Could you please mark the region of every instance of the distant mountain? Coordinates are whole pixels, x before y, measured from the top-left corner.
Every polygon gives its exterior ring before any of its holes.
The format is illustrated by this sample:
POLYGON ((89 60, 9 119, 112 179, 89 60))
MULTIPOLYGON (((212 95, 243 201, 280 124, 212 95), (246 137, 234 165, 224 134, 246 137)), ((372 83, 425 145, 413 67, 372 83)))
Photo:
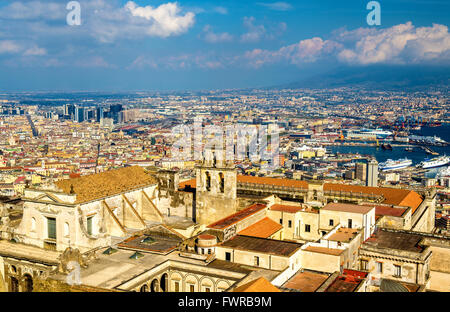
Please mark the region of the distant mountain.
POLYGON ((275 87, 273 88, 309 88, 316 89, 346 87, 355 87, 374 90, 385 90, 402 91, 400 90, 417 91, 433 88, 444 89, 448 89, 450 82, 450 66, 439 67, 433 66, 428 67, 420 66, 366 66, 364 67, 354 67, 338 68, 323 74, 315 75, 301 80, 297 82, 275 87))

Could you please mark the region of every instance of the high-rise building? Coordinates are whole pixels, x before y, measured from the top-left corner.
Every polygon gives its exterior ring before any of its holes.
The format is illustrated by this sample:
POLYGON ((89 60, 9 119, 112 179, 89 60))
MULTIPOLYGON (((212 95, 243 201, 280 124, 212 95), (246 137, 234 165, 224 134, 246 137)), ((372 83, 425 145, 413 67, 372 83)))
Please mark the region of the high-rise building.
POLYGON ((65 116, 69 116, 71 120, 72 118, 73 120, 75 113, 75 106, 72 104, 66 104, 64 107, 64 114, 65 116))
POLYGON ((82 107, 76 107, 75 110, 75 121, 78 122, 83 122, 84 120, 84 108, 82 107))
POLYGON ((104 114, 103 107, 97 107, 96 112, 96 121, 99 122, 100 122, 100 120, 104 118, 104 114))
POLYGON ((365 163, 361 163, 361 162, 356 164, 356 179, 360 180, 361 181, 366 181, 367 175, 367 164, 365 163))
POLYGON ((111 118, 113 118, 114 122, 117 123, 119 122, 119 112, 123 110, 123 108, 121 104, 114 104, 116 105, 111 105, 110 108, 111 118))
POLYGON ((367 171, 366 186, 377 187, 378 185, 378 162, 375 160, 371 160, 370 162, 369 160, 367 167, 367 171))

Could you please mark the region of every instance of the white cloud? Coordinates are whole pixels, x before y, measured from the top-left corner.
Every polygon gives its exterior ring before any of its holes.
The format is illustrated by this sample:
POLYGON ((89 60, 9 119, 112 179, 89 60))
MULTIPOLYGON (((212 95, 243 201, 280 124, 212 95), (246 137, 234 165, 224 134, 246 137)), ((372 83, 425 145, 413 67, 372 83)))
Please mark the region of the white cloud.
POLYGON ((244 42, 257 42, 261 39, 262 39, 266 32, 264 25, 255 25, 255 18, 253 17, 244 17, 244 21, 243 22, 244 26, 247 30, 247 33, 244 33, 241 37, 241 41, 244 42))
POLYGON ((165 38, 182 34, 188 31, 195 24, 195 14, 191 12, 183 12, 182 8, 175 2, 164 3, 156 7, 148 6, 139 6, 133 1, 129 1, 123 6, 116 0, 78 0, 81 5, 81 26, 67 26, 66 21, 67 12, 66 3, 58 0, 34 1, 21 2, 17 1, 0 8, 0 23, 7 23, 9 35, 20 36, 24 39, 34 38, 45 38, 57 37, 63 40, 70 40, 85 39, 91 37, 102 43, 110 43, 118 39, 140 39, 144 37, 158 37, 165 38))
MULTIPOLYGON (((338 55, 339 60, 349 63, 358 64, 392 63, 399 64, 417 63, 439 59, 443 57, 448 59, 448 53, 450 50, 450 37, 447 26, 435 24, 431 27, 420 27, 416 28, 411 22, 405 24, 401 24, 388 28, 368 33, 364 33, 359 30, 355 31, 354 34, 363 33, 356 40, 353 46, 342 50, 338 55)), ((346 35, 353 35, 351 33, 346 35)))
POLYGON ((33 46, 25 51, 23 55, 26 56, 42 56, 47 54, 47 50, 43 48, 39 48, 38 46, 33 46))
POLYGON ((272 10, 279 11, 287 11, 292 9, 293 8, 291 4, 284 2, 273 2, 271 3, 256 3, 259 5, 264 6, 272 10))
POLYGON ((233 36, 226 32, 220 33, 214 33, 212 30, 210 25, 206 25, 203 30, 203 39, 208 42, 211 43, 228 42, 233 40, 233 36))
POLYGON ((228 9, 224 7, 220 6, 216 7, 213 10, 214 12, 224 15, 228 14, 228 9))
POLYGON ((378 64, 415 64, 429 62, 450 62, 450 37, 447 26, 435 24, 431 27, 415 27, 409 22, 384 29, 362 28, 350 31, 343 29, 333 32, 333 36, 329 40, 318 37, 302 40, 295 44, 282 47, 276 51, 257 49, 245 52, 244 57, 252 67, 256 67, 281 62, 298 65, 323 59, 359 65, 378 64))
POLYGON ((299 41, 298 43, 283 47, 276 51, 256 49, 246 52, 244 57, 250 62, 250 65, 256 68, 266 64, 281 62, 286 62, 290 64, 301 65, 299 64, 313 62, 322 56, 331 54, 341 46, 337 43, 329 40, 324 40, 318 37, 299 41))
POLYGON ((0 41, 0 54, 5 53, 16 53, 20 51, 22 49, 20 45, 15 42, 11 40, 2 40, 4 41, 0 41))
POLYGON ((162 37, 164 38, 173 35, 178 35, 186 32, 195 22, 195 14, 191 12, 188 12, 184 15, 180 15, 181 10, 177 3, 170 3, 162 4, 156 8, 150 6, 140 7, 132 1, 128 1, 125 7, 134 17, 140 17, 152 22, 146 28, 146 35, 162 37))

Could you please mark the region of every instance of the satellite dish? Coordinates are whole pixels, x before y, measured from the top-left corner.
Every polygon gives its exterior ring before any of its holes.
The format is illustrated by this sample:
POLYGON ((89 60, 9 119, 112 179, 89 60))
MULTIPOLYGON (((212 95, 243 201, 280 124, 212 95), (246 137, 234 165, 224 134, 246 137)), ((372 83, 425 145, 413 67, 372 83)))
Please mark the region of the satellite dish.
POLYGON ((383 292, 409 292, 409 290, 403 285, 399 282, 393 280, 385 279, 381 279, 380 287, 380 291, 383 292))

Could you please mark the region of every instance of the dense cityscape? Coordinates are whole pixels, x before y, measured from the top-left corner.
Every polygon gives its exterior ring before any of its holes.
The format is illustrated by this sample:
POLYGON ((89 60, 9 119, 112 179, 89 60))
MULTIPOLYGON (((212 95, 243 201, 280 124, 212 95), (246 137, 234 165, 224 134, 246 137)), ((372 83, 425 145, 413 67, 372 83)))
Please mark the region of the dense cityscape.
POLYGON ((325 310, 350 306, 405 309, 405 304, 445 302, 432 298, 450 293, 450 64, 449 1, 444 1, 216 0, 5 0, 0 3, 0 292, 5 292, 17 306, 33 305, 32 310, 51 304, 57 296, 67 296, 61 307, 94 308, 88 297, 102 310, 119 309, 118 302, 134 309, 165 309, 181 311, 281 310, 281 305, 296 310, 310 303, 325 310), (39 300, 16 300, 15 295, 39 295, 39 300), (417 293, 404 300, 397 293, 417 293))
MULTIPOLYGON (((258 291, 449 291, 448 264, 450 217, 449 99, 446 91, 414 92, 379 92, 341 88, 326 90, 289 89, 277 90, 238 90, 195 92, 110 94, 90 93, 19 93, 1 94, 0 188, 2 205, 0 253, 5 267, 12 268, 2 277, 4 290, 13 291, 258 291), (221 130, 231 126, 269 129, 269 136, 278 137, 277 148, 271 143, 277 166, 265 166, 271 159, 254 158, 248 147, 240 157, 219 158, 223 145, 208 144, 215 137, 207 134, 200 137, 200 158, 189 152, 183 158, 173 147, 179 135, 174 128, 197 124, 205 134, 211 125, 221 130), (70 283, 66 276, 75 258, 81 266, 78 283, 70 283), (106 280, 94 272, 107 270, 111 274, 106 280), (187 265, 195 274, 183 273, 187 265), (108 259, 115 252, 114 265, 108 259)), ((237 137, 232 138, 233 151, 238 147, 237 137)))

